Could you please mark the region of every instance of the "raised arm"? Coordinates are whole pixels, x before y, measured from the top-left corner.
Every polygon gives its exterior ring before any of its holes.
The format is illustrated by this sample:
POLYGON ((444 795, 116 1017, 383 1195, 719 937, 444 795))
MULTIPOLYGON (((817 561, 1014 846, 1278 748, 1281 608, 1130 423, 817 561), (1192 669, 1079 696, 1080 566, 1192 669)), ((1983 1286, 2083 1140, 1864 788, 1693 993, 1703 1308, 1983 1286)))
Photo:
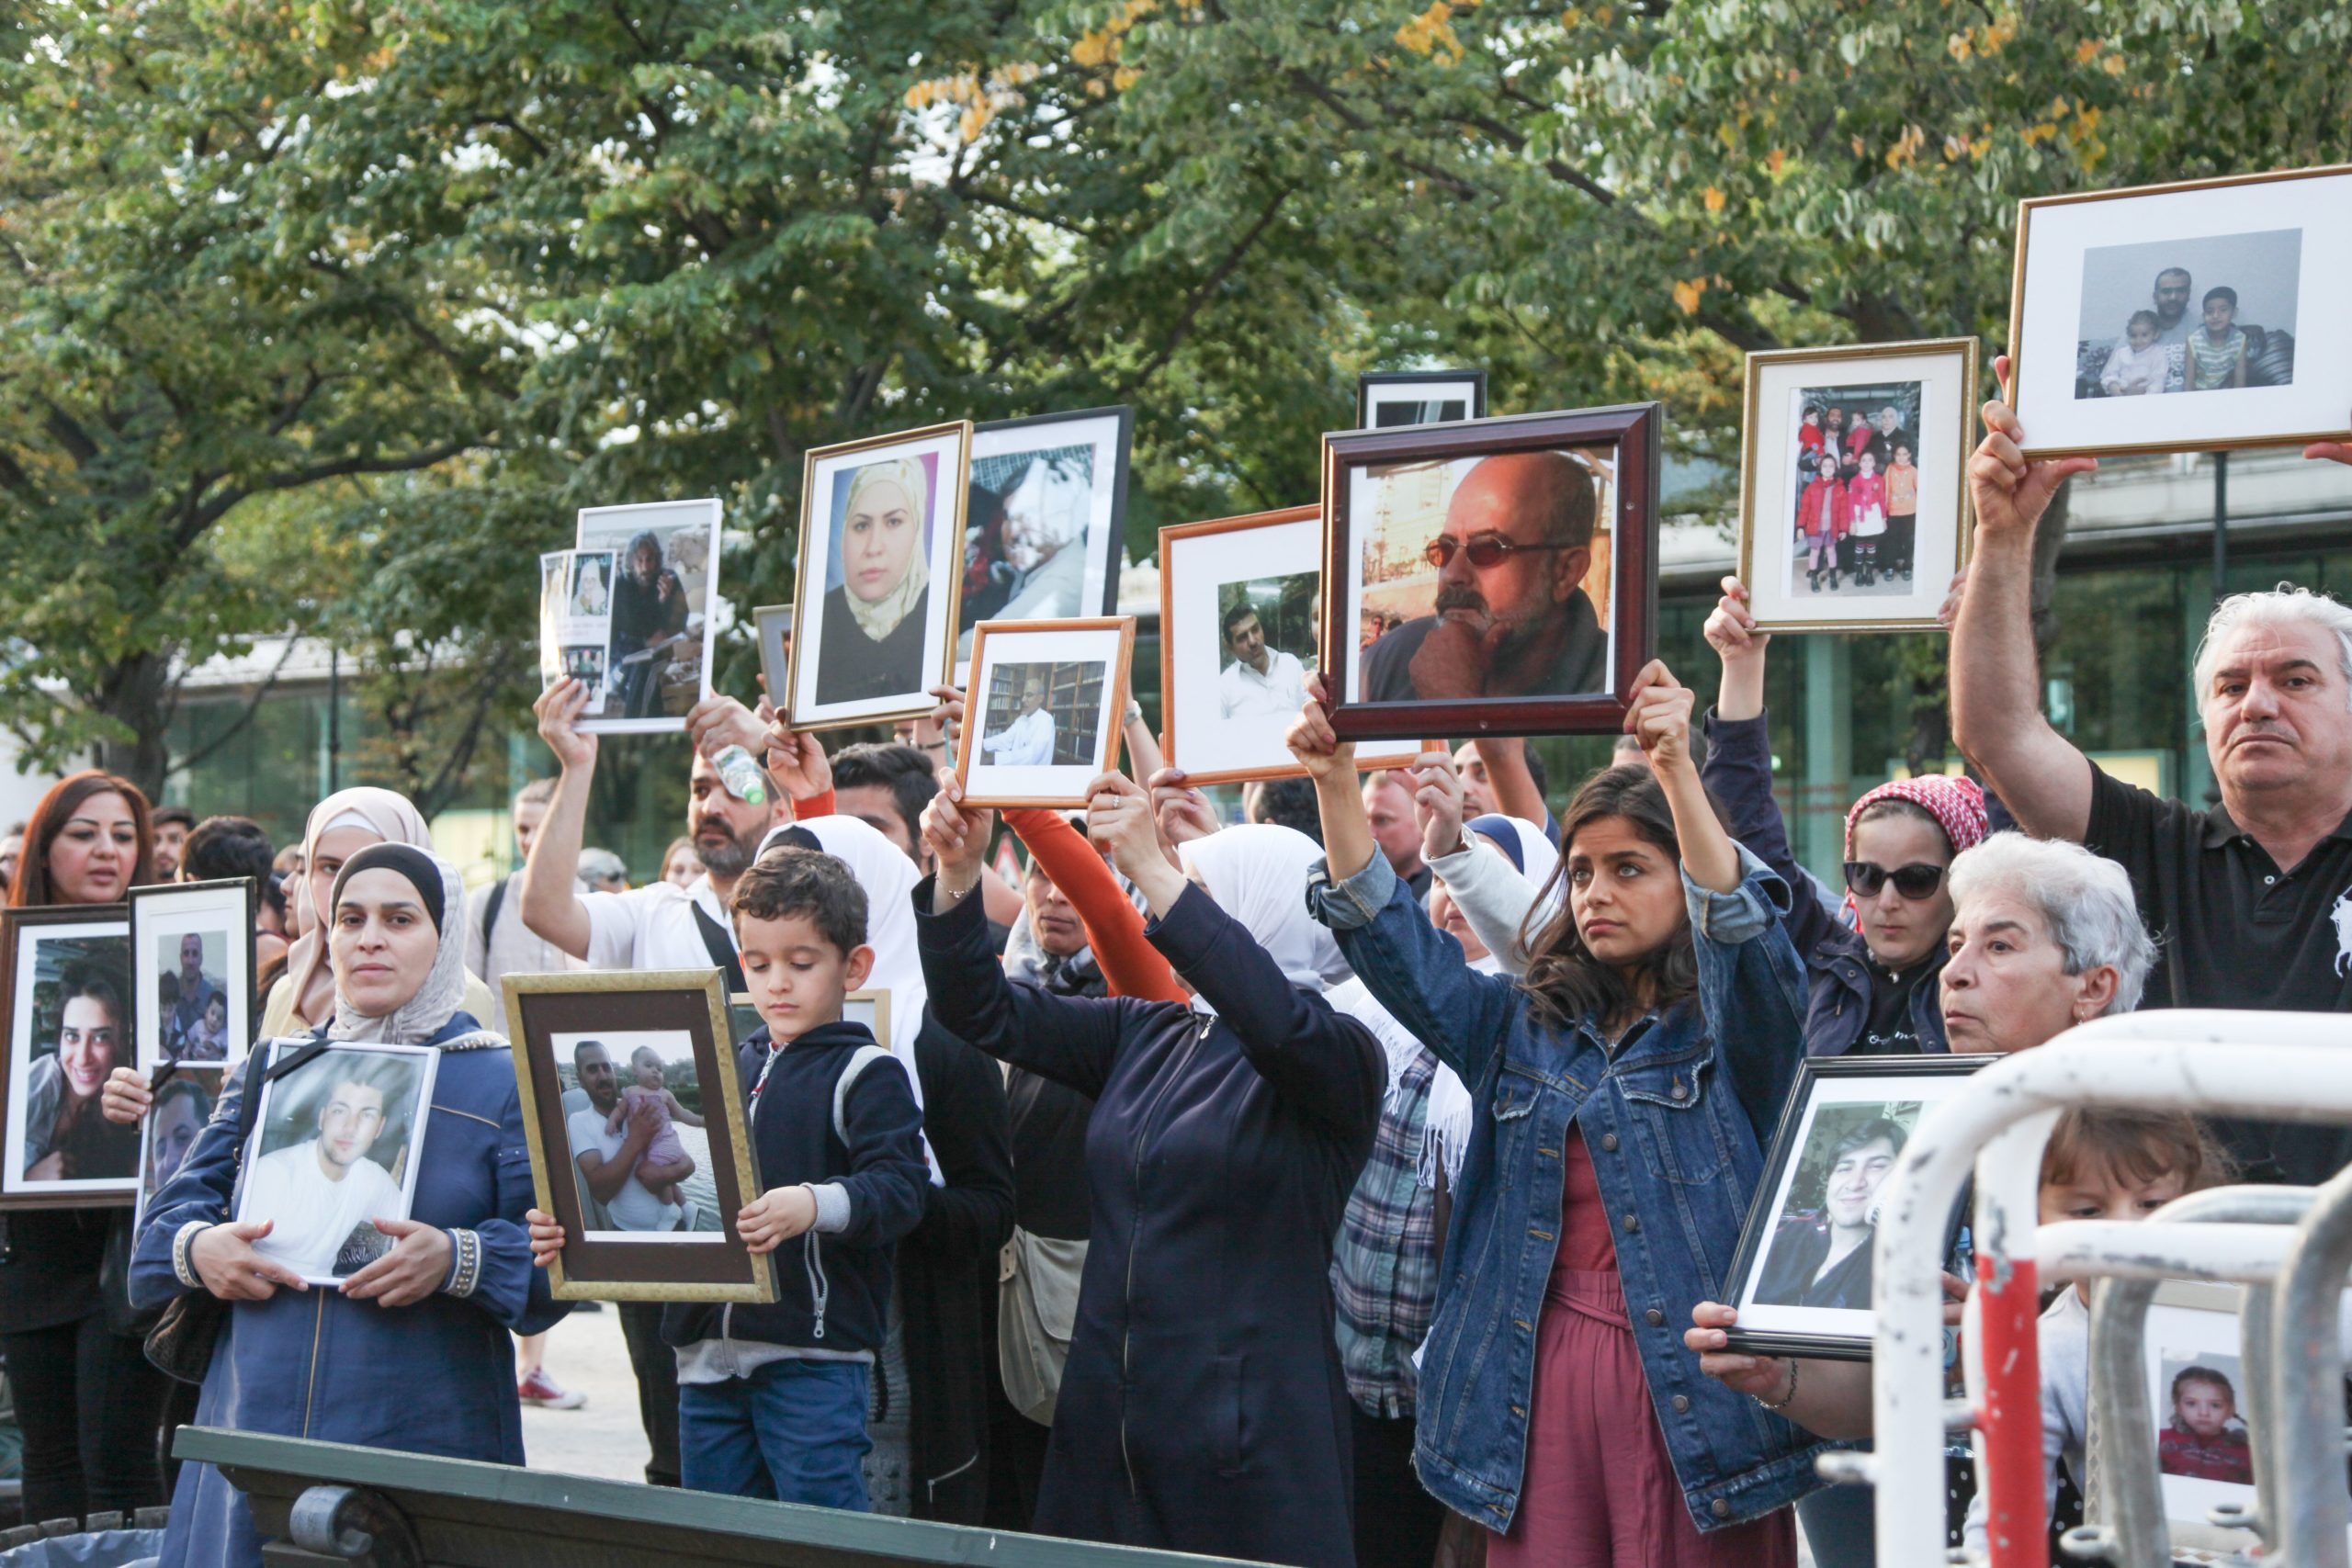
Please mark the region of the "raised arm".
POLYGON ((1662 660, 1653 660, 1635 677, 1623 729, 1638 740, 1672 811, 1683 865, 1691 880, 1710 892, 1731 893, 1741 882, 1740 850, 1714 815, 1690 755, 1690 727, 1695 694, 1677 682, 1662 660))
POLYGON ((1353 745, 1340 743, 1324 706, 1329 687, 1320 671, 1308 679, 1308 701, 1286 736, 1286 745, 1309 773, 1314 784, 1329 872, 1333 884, 1345 883, 1362 874, 1379 851, 1371 830, 1355 767, 1353 745))
POLYGON ((1145 935, 1145 921, 1098 852, 1060 813, 1047 808, 1031 807, 1005 810, 1003 818, 1047 875, 1076 909, 1087 932, 1089 945, 1114 994, 1161 1000, 1183 1000, 1184 994, 1168 963, 1145 935))
MULTIPOLYGON (((2005 400, 1984 405, 1986 434, 1969 464, 1968 477, 1976 525, 1968 581, 1955 621, 1949 659, 1952 729, 1959 749, 1980 767, 2022 826, 2034 835, 2079 840, 2088 829, 2093 772, 2087 759, 2048 723, 2042 713, 2031 625, 2034 531, 2059 484, 2074 474, 2096 468, 2095 458, 2073 458, 2028 462, 2018 446, 2022 426, 2005 400)), ((2005 356, 1995 365, 2007 390, 2007 362, 2005 356)))
POLYGON ((592 931, 590 917, 578 890, 579 856, 598 751, 597 738, 581 733, 575 727, 590 695, 585 685, 569 677, 548 689, 534 705, 540 733, 561 765, 556 789, 520 878, 519 907, 526 928, 572 957, 584 960, 589 956, 592 931))
POLYGON ((1550 809, 1536 784, 1527 762, 1527 742, 1522 739, 1478 739, 1473 741, 1476 752, 1486 768, 1489 788, 1498 812, 1541 826, 1550 822, 1550 809))

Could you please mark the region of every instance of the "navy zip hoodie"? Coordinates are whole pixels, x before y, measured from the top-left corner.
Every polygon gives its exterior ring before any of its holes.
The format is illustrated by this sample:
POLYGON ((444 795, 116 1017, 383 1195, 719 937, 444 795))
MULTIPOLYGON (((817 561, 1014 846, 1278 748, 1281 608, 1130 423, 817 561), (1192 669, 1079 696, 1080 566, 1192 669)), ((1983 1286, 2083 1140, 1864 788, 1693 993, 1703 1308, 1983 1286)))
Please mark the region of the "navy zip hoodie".
POLYGON ((928 1174, 920 1142, 921 1117, 905 1069, 894 1059, 872 1061, 850 1085, 842 1107, 847 1143, 834 1130, 836 1087, 858 1049, 877 1044, 862 1024, 839 1022, 812 1029, 781 1049, 770 1067, 770 1037, 764 1027, 746 1039, 736 1054, 745 1095, 759 1191, 806 1183, 815 1190, 820 1206, 817 1225, 776 1248, 779 1298, 772 1303, 672 1303, 663 1308, 662 1339, 674 1348, 721 1339, 785 1346, 842 1357, 878 1350, 886 1336, 895 1245, 923 1218, 928 1174))

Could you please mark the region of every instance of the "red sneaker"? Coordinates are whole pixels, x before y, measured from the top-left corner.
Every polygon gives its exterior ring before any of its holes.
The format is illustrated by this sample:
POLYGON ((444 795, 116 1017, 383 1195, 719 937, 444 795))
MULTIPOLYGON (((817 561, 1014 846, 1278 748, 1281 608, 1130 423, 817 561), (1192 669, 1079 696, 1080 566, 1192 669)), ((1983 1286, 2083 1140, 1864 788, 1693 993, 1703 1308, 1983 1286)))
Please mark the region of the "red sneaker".
POLYGON ((535 1371, 518 1382, 517 1396, 523 1404, 560 1410, 577 1409, 585 1404, 585 1394, 562 1390, 542 1368, 535 1371))

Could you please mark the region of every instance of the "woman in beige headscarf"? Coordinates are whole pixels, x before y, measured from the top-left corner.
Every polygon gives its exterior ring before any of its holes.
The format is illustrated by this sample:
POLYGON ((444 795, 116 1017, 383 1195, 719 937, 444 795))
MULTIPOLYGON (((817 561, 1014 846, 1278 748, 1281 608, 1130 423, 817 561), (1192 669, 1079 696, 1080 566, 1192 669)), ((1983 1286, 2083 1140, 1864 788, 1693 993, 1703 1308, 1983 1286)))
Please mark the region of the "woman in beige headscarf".
MULTIPOLYGON (((345 862, 371 843, 394 841, 430 851, 431 838, 424 818, 405 796, 386 789, 363 786, 339 791, 317 804, 309 817, 302 846, 303 870, 288 886, 297 936, 288 951, 285 971, 267 995, 259 1038, 274 1039, 298 1033, 334 1020, 335 994, 319 911, 345 862)), ((463 1009, 477 1018, 497 1018, 496 1004, 481 980, 467 972, 463 1009)))
POLYGON ((830 704, 922 692, 943 676, 924 662, 929 579, 927 550, 930 484, 923 465, 914 458, 893 458, 859 467, 850 476, 838 549, 842 581, 821 602, 816 701, 830 704))

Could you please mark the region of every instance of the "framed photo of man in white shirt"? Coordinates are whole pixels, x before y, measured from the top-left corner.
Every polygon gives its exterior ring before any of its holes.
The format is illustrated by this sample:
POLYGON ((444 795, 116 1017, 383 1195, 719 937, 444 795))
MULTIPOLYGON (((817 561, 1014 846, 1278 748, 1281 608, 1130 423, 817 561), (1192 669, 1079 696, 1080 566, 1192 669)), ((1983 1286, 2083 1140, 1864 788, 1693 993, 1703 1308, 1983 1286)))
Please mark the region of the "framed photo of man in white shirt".
POLYGON ((293 1269, 310 1284, 332 1287, 390 1250, 395 1239, 375 1224, 376 1220, 407 1220, 418 1181, 424 1126, 440 1053, 430 1047, 375 1043, 333 1046, 292 1071, 261 1082, 254 1144, 240 1180, 233 1218, 240 1223, 271 1221, 272 1232, 254 1244, 255 1250, 293 1269))
POLYGON ((959 734, 957 775, 972 806, 1082 806, 1088 782, 1113 764, 1128 690, 1135 624, 1131 616, 1044 622, 982 622, 975 630, 968 716, 959 734))

